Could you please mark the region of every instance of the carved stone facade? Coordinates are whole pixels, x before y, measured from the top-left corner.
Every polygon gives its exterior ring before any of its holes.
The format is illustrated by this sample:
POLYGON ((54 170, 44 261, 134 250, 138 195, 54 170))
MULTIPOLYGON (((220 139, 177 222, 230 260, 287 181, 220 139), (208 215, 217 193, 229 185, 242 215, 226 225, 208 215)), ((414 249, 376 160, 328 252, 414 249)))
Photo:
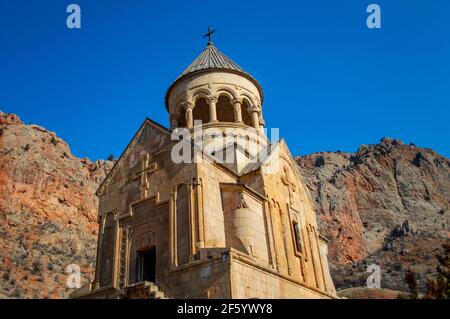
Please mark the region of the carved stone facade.
POLYGON ((327 261, 327 241, 319 235, 315 213, 309 193, 283 140, 270 144, 265 134, 262 112, 263 95, 258 82, 209 43, 207 48, 173 84, 166 95, 166 105, 170 115, 170 130, 147 118, 96 193, 100 198, 98 222, 100 226, 95 277, 92 283, 73 296, 81 298, 145 298, 158 297, 181 298, 332 298, 336 296, 327 261), (192 162, 176 163, 173 150, 184 143, 190 149, 192 162), (185 138, 181 141, 170 137, 182 127, 191 134, 201 132, 200 143, 196 145, 185 138), (225 154, 229 160, 224 163, 220 160, 225 154), (264 151, 270 155, 263 157, 257 156, 264 151))

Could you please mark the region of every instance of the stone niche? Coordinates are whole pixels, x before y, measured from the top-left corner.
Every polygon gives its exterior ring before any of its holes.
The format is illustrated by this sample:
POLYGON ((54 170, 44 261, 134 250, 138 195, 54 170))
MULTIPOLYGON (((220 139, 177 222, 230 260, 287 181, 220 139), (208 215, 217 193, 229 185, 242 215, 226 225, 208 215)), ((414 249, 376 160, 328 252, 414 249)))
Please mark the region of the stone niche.
POLYGON ((229 184, 221 183, 222 206, 224 210, 226 246, 233 248, 258 259, 268 262, 268 244, 266 234, 266 221, 264 217, 264 200, 262 196, 247 188, 243 185, 229 184))

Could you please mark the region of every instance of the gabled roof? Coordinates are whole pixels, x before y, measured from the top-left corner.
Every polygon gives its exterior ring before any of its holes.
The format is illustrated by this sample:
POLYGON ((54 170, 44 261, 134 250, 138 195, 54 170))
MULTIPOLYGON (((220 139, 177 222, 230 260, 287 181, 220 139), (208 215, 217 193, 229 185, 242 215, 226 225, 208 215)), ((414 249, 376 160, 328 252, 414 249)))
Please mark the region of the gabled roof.
POLYGON ((131 140, 114 165, 96 191, 96 196, 101 196, 104 192, 109 183, 116 172, 122 164, 125 158, 137 142, 144 129, 147 125, 151 125, 157 129, 163 134, 167 134, 170 136, 170 132, 167 128, 153 120, 147 117, 145 119, 131 140))
POLYGON ((261 100, 263 100, 263 94, 261 86, 255 78, 245 71, 236 63, 229 58, 210 42, 209 42, 207 46, 200 54, 178 77, 172 84, 167 91, 165 101, 166 99, 166 106, 168 109, 168 97, 171 90, 178 82, 187 77, 196 74, 211 71, 220 71, 238 74, 243 76, 255 84, 259 91, 261 96, 261 100))
POLYGON ((269 144, 265 147, 260 150, 259 154, 256 155, 256 156, 258 160, 254 162, 249 163, 241 172, 240 175, 243 176, 257 170, 271 158, 271 155, 275 153, 280 144, 280 141, 277 142, 273 144, 269 144))
POLYGON ((274 156, 280 156, 280 148, 282 148, 287 156, 281 156, 289 162, 292 169, 297 178, 300 182, 304 190, 306 195, 311 203, 314 202, 312 198, 311 194, 308 190, 307 185, 300 171, 298 166, 287 145, 285 140, 282 139, 273 144, 269 144, 266 148, 270 148, 270 153, 268 149, 262 149, 260 154, 258 156, 259 160, 255 163, 251 163, 241 172, 239 176, 241 177, 262 168, 262 166, 272 160, 274 156))

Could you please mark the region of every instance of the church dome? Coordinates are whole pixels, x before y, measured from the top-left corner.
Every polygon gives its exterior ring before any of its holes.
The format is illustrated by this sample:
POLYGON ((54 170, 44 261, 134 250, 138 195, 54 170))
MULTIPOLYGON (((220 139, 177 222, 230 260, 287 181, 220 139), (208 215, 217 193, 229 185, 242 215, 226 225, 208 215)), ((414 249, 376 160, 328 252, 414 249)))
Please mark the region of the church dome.
POLYGON ((193 62, 181 73, 168 89, 166 95, 166 107, 169 108, 169 97, 171 90, 177 83, 190 76, 204 72, 219 71, 227 72, 237 74, 245 77, 253 83, 257 87, 261 97, 261 102, 263 99, 263 92, 261 87, 257 80, 236 63, 219 50, 212 42, 208 42, 207 46, 193 62))
POLYGON ((259 140, 259 135, 263 134, 265 123, 262 114, 263 93, 260 85, 257 80, 219 50, 210 40, 207 46, 195 59, 176 79, 168 89, 165 98, 165 102, 170 118, 170 128, 205 128, 209 127, 222 128, 240 128, 251 131, 256 130, 252 134, 259 140))

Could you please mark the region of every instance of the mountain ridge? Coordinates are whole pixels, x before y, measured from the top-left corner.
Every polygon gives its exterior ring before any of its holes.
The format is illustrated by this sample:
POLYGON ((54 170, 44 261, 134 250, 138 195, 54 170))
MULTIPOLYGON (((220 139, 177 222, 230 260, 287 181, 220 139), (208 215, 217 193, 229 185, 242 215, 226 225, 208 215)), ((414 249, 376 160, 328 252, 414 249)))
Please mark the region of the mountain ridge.
POLYGON ((315 201, 317 216, 323 234, 331 240, 329 257, 333 276, 337 288, 346 288, 365 285, 367 266, 372 263, 380 265, 385 288, 407 291, 403 276, 405 269, 412 269, 423 275, 420 280, 421 290, 425 288, 425 274, 432 274, 436 265, 434 254, 438 252, 442 243, 449 239, 450 207, 450 160, 427 148, 420 148, 412 144, 407 145, 398 140, 390 138, 382 138, 379 144, 363 145, 354 153, 332 152, 320 152, 296 158, 300 170, 315 201))

